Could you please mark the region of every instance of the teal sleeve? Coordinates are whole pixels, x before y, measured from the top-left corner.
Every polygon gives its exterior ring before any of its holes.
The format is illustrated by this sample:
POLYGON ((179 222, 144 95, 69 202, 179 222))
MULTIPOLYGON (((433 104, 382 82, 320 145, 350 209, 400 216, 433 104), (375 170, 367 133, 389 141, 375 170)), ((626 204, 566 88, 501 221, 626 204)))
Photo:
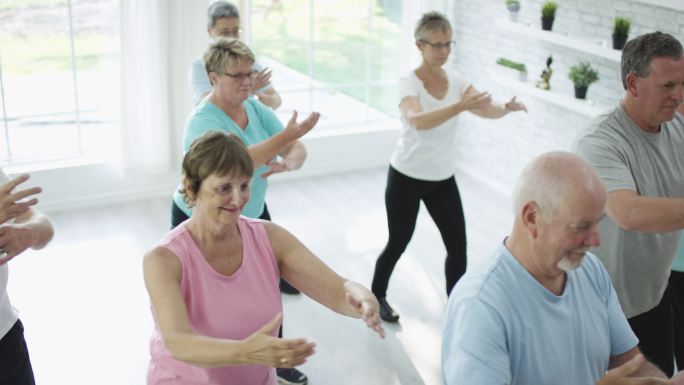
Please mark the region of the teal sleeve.
POLYGON ((183 142, 184 153, 188 151, 193 141, 206 132, 215 131, 227 131, 222 127, 226 125, 221 122, 218 118, 210 114, 203 112, 196 112, 191 115, 188 120, 184 131, 183 142))

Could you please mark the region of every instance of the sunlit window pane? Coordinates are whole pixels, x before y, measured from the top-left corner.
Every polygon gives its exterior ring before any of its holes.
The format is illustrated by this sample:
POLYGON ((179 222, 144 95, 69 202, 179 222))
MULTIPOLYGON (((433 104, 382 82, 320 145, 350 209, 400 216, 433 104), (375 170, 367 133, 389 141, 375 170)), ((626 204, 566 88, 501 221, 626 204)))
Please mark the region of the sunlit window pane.
POLYGON ((4 0, 0 5, 0 57, 3 104, 5 108, 2 122, 3 134, 0 140, 0 153, 3 163, 17 164, 58 159, 82 157, 103 148, 117 129, 119 117, 119 0, 4 0))

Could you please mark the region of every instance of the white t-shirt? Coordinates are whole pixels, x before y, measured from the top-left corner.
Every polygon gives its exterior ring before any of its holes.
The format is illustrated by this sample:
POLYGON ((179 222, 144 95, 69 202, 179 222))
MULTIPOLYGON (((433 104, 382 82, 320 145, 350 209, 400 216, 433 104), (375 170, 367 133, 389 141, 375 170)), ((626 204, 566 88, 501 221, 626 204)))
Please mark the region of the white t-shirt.
MULTIPOLYGON (((437 181, 447 179, 454 174, 455 166, 453 152, 454 152, 455 132, 460 114, 455 116, 438 126, 428 130, 418 130, 411 126, 402 115, 401 117, 402 127, 401 133, 391 158, 390 163, 396 170, 412 178, 431 181, 437 181)), ((456 73, 448 73, 448 79, 449 83, 446 95, 441 99, 437 99, 428 93, 420 79, 416 75, 414 70, 406 76, 399 79, 399 101, 408 96, 417 97, 424 111, 439 109, 460 101, 470 83, 456 73)))
MULTIPOLYGON (((8 264, 6 263, 0 266, 0 338, 6 334, 16 322, 18 318, 18 313, 15 308, 11 304, 7 291, 8 277, 8 264)), ((3 185, 10 180, 0 167, 0 185, 3 185)))

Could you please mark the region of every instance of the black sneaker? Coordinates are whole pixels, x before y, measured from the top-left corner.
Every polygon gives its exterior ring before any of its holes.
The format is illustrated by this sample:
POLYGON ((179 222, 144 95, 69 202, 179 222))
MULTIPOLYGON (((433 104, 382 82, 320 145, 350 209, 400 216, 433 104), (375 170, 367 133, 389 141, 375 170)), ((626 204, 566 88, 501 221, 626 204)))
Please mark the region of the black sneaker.
POLYGON ((304 385, 308 383, 308 379, 307 376, 295 368, 276 368, 278 384, 283 385, 304 385))
POLYGON ((394 323, 398 322, 399 316, 389 304, 385 298, 378 299, 379 303, 380 316, 382 320, 387 322, 394 323))
POLYGON ((280 291, 281 293, 290 294, 300 294, 300 291, 296 288, 289 284, 288 282, 281 278, 279 283, 280 291))

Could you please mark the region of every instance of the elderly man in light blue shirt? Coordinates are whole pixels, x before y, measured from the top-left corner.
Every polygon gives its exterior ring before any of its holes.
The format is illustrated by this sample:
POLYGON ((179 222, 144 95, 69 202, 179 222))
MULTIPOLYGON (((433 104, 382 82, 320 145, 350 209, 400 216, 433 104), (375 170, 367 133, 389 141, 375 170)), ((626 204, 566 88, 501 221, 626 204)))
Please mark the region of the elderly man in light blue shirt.
MULTIPOLYGON (((468 271, 455 287, 450 295, 446 311, 443 347, 443 376, 446 385, 461 384, 552 384, 556 385, 621 384, 628 377, 643 377, 644 384, 672 384, 664 373, 644 359, 637 346, 638 342, 622 311, 609 276, 598 259, 586 250, 599 245, 598 223, 605 214, 606 192, 600 177, 587 163, 571 153, 553 152, 537 157, 523 172, 518 182, 514 196, 515 221, 512 233, 497 249, 493 258, 477 268, 468 271)), ((677 375, 674 383, 684 383, 684 375, 677 375)))

